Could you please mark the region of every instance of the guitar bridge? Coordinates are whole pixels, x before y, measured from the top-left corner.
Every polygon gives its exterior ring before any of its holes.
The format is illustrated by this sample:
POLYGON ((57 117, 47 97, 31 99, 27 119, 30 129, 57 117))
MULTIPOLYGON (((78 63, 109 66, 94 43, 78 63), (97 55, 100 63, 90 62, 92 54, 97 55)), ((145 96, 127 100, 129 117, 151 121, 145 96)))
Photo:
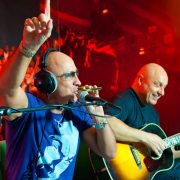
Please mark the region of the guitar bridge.
POLYGON ((130 149, 132 153, 137 166, 138 166, 138 169, 142 169, 141 161, 139 156, 137 152, 135 147, 133 145, 129 145, 130 147, 130 149))

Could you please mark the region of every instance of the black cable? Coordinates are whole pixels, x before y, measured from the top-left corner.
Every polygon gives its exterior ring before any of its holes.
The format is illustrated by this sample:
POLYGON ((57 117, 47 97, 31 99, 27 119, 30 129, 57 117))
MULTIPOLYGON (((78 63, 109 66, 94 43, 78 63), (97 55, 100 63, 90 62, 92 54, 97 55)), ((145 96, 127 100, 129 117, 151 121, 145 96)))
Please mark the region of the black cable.
MULTIPOLYGON (((24 180, 30 180, 32 179, 33 171, 34 169, 35 171, 35 165, 37 164, 38 156, 38 155, 41 151, 41 146, 44 135, 45 130, 47 122, 47 120, 45 120, 44 129, 43 127, 42 136, 40 142, 38 145, 38 149, 34 156, 33 157, 32 162, 27 166, 27 170, 23 173, 23 175, 21 179, 24 180)), ((46 118, 47 116, 47 111, 46 113, 46 118)))

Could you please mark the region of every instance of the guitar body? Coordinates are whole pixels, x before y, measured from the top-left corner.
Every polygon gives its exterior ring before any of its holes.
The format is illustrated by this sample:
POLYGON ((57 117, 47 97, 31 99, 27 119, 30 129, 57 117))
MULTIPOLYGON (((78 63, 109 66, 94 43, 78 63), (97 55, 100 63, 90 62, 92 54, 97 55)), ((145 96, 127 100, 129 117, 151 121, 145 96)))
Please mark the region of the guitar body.
MULTIPOLYGON (((152 180, 159 172, 168 170, 169 169, 173 166, 174 162, 173 158, 173 154, 171 148, 167 148, 160 157, 158 157, 147 149, 143 144, 137 143, 127 144, 129 143, 117 143, 117 153, 116 157, 112 159, 108 162, 103 159, 104 163, 104 165, 106 168, 109 175, 109 179, 120 180, 135 180, 133 179, 140 180, 150 179, 152 180)), ((162 139, 166 138, 166 136, 164 132, 158 125, 152 123, 143 127, 141 130, 159 135, 162 139)))
MULTIPOLYGON (((113 179, 117 179, 128 180, 133 179, 142 180, 147 179, 148 173, 144 163, 142 163, 142 168, 140 169, 139 170, 138 166, 135 161, 129 145, 117 143, 117 156, 110 161, 111 162, 106 162, 109 169, 111 169, 111 172, 113 179)), ((144 158, 145 158, 144 154, 138 151, 137 152, 141 162, 143 162, 144 158)))

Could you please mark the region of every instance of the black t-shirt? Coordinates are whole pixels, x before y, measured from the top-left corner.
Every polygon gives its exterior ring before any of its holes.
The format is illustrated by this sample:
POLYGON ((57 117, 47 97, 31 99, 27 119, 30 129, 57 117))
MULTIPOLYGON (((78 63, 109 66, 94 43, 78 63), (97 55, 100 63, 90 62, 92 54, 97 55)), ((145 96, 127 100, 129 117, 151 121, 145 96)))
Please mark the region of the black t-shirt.
MULTIPOLYGON (((121 113, 118 114, 117 118, 123 121, 128 125, 132 127, 140 129, 141 128, 147 124, 152 123, 159 125, 160 123, 158 114, 154 107, 150 105, 143 105, 138 97, 132 88, 130 88, 117 95, 117 97, 114 102, 113 104, 114 104, 121 107, 122 108, 121 113)), ((114 115, 117 114, 117 110, 111 108, 107 111, 110 115, 114 115)))

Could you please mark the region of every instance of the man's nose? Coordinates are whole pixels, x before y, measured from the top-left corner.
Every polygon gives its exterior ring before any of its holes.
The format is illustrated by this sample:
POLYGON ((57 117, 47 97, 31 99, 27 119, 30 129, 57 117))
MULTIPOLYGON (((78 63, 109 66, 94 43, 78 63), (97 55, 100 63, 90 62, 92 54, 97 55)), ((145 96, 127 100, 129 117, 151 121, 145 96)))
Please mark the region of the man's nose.
POLYGON ((161 88, 159 91, 159 92, 163 97, 165 93, 165 92, 164 88, 161 88))
POLYGON ((81 82, 78 76, 76 74, 75 79, 75 84, 80 86, 81 84, 81 82))

